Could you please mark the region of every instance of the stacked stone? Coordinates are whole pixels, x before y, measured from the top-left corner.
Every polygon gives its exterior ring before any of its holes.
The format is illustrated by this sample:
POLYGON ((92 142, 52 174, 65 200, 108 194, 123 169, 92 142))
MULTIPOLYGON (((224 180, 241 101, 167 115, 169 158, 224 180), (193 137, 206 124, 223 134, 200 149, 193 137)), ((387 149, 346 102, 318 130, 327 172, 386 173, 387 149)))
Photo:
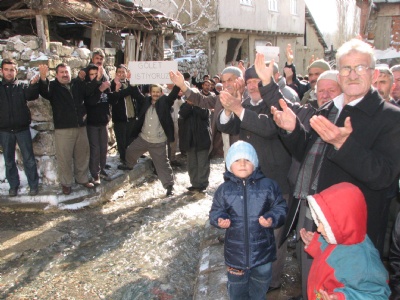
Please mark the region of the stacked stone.
MULTIPOLYGON (((50 42, 50 53, 45 54, 39 50, 39 39, 35 36, 15 36, 5 40, 0 40, 0 60, 7 58, 11 58, 16 60, 18 64, 18 71, 17 78, 21 80, 28 80, 38 73, 38 66, 46 63, 49 67, 49 80, 55 77, 55 67, 61 63, 65 63, 71 67, 72 78, 76 77, 81 69, 87 66, 91 58, 91 50, 84 48, 78 48, 66 46, 59 42, 50 42)), ((28 102, 32 117, 31 130, 33 141, 33 146, 34 152, 37 162, 40 180, 43 185, 53 185, 58 184, 58 179, 56 169, 56 163, 54 137, 54 127, 51 107, 49 102, 39 97, 38 100, 28 102)), ((111 78, 114 78, 115 72, 114 61, 115 63, 115 49, 111 48, 105 48, 105 67, 111 78)), ((22 181, 26 181, 25 173, 23 171, 22 157, 18 148, 17 150, 17 163, 20 171, 19 174, 22 181)), ((0 181, 5 181, 5 175, 3 172, 0 176, 0 181)))
POLYGON ((196 70, 197 70, 198 74, 197 79, 198 81, 202 81, 203 75, 208 74, 208 58, 206 54, 204 54, 204 51, 196 49, 190 49, 192 50, 188 50, 188 54, 177 59, 175 59, 178 63, 178 70, 182 73, 186 72, 192 75, 193 75, 196 70))

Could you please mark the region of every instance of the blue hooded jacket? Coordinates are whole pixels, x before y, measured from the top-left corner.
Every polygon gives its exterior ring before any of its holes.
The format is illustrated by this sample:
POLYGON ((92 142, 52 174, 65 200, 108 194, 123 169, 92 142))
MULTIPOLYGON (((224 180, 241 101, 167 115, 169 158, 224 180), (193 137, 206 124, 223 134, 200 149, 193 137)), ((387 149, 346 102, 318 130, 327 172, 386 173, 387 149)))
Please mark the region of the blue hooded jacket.
POLYGON ((232 172, 225 172, 224 176, 226 181, 220 186, 215 193, 211 209, 209 214, 210 224, 219 228, 218 223, 218 218, 230 219, 231 223, 230 227, 226 230, 224 246, 225 263, 231 267, 239 269, 250 269, 276 260, 276 248, 273 229, 283 225, 287 211, 286 201, 282 197, 280 189, 277 183, 271 179, 265 177, 258 167, 249 177, 244 180, 237 177, 232 172), (268 228, 261 226, 259 222, 259 216, 264 216, 265 219, 271 217, 273 221, 272 226, 268 228))

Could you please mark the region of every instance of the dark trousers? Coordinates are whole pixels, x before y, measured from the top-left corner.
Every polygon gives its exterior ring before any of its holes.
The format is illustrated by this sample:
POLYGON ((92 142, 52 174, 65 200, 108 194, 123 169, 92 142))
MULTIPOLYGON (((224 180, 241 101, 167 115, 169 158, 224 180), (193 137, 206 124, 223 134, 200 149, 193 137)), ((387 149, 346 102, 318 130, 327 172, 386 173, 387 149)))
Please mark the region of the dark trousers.
POLYGON ((92 177, 97 179, 99 177, 100 171, 104 169, 106 163, 108 143, 108 134, 107 125, 101 126, 93 126, 87 125, 87 131, 89 143, 90 150, 89 169, 92 177))
POLYGON ((161 181, 164 188, 174 185, 174 180, 173 173, 167 154, 167 142, 157 143, 150 143, 145 140, 139 136, 128 146, 126 153, 126 158, 127 166, 132 167, 136 164, 141 155, 148 151, 151 157, 158 175, 159 180, 161 181))
POLYGON ((210 173, 210 167, 209 150, 196 150, 195 148, 191 148, 187 153, 187 160, 188 172, 190 179, 191 185, 197 188, 204 187, 204 188, 208 187, 209 181, 208 181, 210 173))
POLYGON ((120 122, 114 123, 114 131, 117 143, 118 150, 120 157, 120 159, 123 163, 126 159, 126 149, 130 144, 133 140, 133 131, 136 119, 133 118, 128 120, 128 122, 120 122))
POLYGON ((10 188, 19 188, 20 182, 18 171, 15 160, 15 150, 17 142, 21 152, 23 161, 24 169, 29 185, 31 189, 36 189, 38 185, 39 178, 35 159, 33 151, 32 140, 31 135, 29 129, 17 132, 6 132, 0 131, 0 144, 2 145, 5 164, 5 170, 7 181, 9 182, 10 188))
MULTIPOLYGON (((270 284, 271 287, 277 287, 281 286, 282 282, 281 278, 282 276, 284 265, 286 259, 287 253, 287 240, 285 240, 283 244, 279 247, 279 242, 281 239, 281 235, 284 234, 284 226, 274 229, 274 233, 275 241, 277 249, 276 254, 276 259, 272 264, 272 276, 270 284)), ((288 194, 284 194, 283 197, 286 201, 287 205, 289 196, 288 194)))
POLYGON ((305 252, 304 247, 305 246, 300 236, 299 230, 304 227, 308 231, 316 231, 314 226, 315 226, 306 200, 301 200, 299 212, 298 222, 296 230, 296 234, 299 239, 296 246, 297 257, 299 264, 301 274, 302 292, 303 299, 306 300, 308 299, 307 292, 307 283, 308 277, 311 267, 313 260, 313 258, 305 252))

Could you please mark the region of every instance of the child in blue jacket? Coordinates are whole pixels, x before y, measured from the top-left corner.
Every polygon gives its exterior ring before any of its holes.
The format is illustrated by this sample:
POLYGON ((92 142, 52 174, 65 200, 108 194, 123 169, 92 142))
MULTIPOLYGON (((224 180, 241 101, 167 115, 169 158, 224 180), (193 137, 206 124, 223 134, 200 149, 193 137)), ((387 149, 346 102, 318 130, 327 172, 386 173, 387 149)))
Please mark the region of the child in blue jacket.
POLYGON ((231 146, 226 157, 226 166, 228 171, 224 174, 225 182, 219 186, 214 196, 209 216, 211 225, 226 229, 224 247, 225 262, 227 266, 228 292, 230 299, 265 299, 271 278, 271 264, 276 258, 276 247, 273 230, 283 224, 287 213, 287 206, 285 201, 282 197, 280 189, 276 182, 265 177, 258 167, 258 159, 255 149, 248 142, 238 141, 231 146))

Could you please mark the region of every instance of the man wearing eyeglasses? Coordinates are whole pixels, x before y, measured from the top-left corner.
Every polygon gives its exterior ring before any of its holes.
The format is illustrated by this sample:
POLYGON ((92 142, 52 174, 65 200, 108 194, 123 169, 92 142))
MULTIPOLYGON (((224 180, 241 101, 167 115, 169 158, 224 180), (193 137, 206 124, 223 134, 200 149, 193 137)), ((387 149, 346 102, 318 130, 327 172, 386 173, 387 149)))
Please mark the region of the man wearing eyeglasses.
MULTIPOLYGON (((382 254, 390 202, 388 194, 400 171, 400 109, 383 100, 377 91, 370 86, 377 77, 380 71, 375 70, 375 59, 372 47, 356 38, 340 46, 337 52, 336 59, 338 70, 338 81, 344 93, 319 108, 310 120, 311 130, 305 131, 302 125, 284 101, 280 100, 280 109, 272 107, 275 122, 281 129, 281 137, 291 153, 302 163, 294 190, 294 196, 302 201, 309 195, 318 193, 336 183, 345 182, 353 183, 361 189, 365 196, 368 210, 367 233, 378 250, 382 254)), ((313 237, 313 233, 308 229, 301 232, 303 239, 310 241, 313 237)), ((308 208, 299 214, 299 222, 305 222, 307 216, 311 216, 308 208)), ((307 299, 303 284, 303 298, 297 299, 307 299)))

